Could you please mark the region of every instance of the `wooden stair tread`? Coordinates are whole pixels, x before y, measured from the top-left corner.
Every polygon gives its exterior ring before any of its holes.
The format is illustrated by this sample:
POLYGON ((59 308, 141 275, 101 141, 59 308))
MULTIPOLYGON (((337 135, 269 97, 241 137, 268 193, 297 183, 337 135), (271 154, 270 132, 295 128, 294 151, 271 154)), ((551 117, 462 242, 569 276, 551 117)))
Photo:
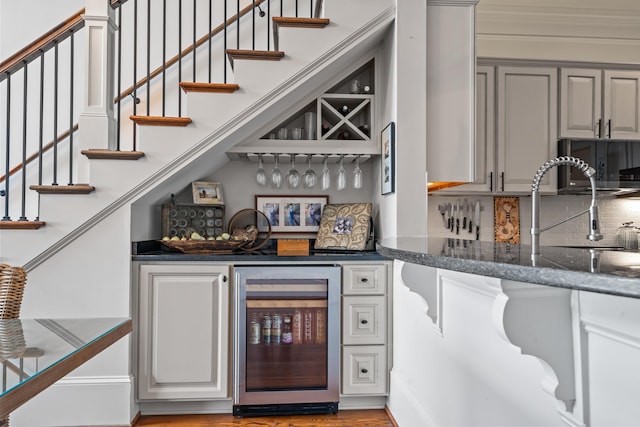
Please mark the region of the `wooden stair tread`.
POLYGON ((36 191, 40 194, 88 194, 94 191, 96 188, 88 184, 75 184, 71 185, 33 185, 29 187, 32 190, 36 191))
POLYGON ((310 28, 323 28, 329 24, 330 20, 327 18, 313 18, 291 17, 273 17, 272 19, 274 24, 278 26, 287 27, 310 28))
POLYGON ((43 221, 33 221, 11 220, 2 220, 0 223, 0 229, 28 230, 34 230, 38 229, 43 226, 47 223, 43 221))
POLYGON ((120 160, 137 160, 145 155, 144 152, 136 151, 116 151, 104 149, 90 149, 86 150, 82 150, 81 153, 90 159, 97 159, 120 160))
POLYGON ((131 115, 130 119, 139 125, 169 126, 186 126, 192 122, 192 119, 187 117, 176 117, 154 116, 137 116, 131 115))
POLYGON ((233 68, 234 60, 238 59, 261 60, 266 60, 277 61, 284 57, 284 52, 276 50, 277 51, 252 50, 230 49, 226 50, 231 65, 233 68))
POLYGON ((234 83, 211 83, 189 82, 182 82, 178 85, 186 92, 197 92, 220 93, 232 93, 239 89, 239 85, 234 83))

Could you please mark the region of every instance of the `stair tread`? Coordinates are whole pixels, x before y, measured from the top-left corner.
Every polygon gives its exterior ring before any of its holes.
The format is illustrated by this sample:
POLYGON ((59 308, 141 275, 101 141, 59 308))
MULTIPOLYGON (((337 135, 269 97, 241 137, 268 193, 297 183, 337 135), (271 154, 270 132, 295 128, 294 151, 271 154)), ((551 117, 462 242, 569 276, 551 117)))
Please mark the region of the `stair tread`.
POLYGON ((331 22, 328 18, 314 18, 292 17, 272 17, 273 23, 279 26, 286 27, 313 28, 323 28, 331 22))
POLYGON ((144 152, 136 151, 117 151, 105 149, 88 149, 86 150, 82 150, 81 153, 90 159, 127 160, 137 160, 145 155, 144 152))
POLYGON ((179 85, 185 92, 198 92, 221 93, 232 93, 239 89, 239 85, 234 83, 212 83, 190 82, 180 82, 179 85))
POLYGON ((42 221, 5 220, 4 220, 0 221, 0 229, 28 230, 34 230, 46 225, 46 222, 42 221))
POLYGON ((187 117, 177 117, 155 116, 137 116, 131 115, 130 119, 139 125, 171 126, 186 126, 192 122, 192 119, 187 117))
POLYGON ((32 190, 36 191, 41 194, 87 194, 93 192, 96 188, 88 184, 74 184, 72 185, 33 185, 29 187, 32 190))

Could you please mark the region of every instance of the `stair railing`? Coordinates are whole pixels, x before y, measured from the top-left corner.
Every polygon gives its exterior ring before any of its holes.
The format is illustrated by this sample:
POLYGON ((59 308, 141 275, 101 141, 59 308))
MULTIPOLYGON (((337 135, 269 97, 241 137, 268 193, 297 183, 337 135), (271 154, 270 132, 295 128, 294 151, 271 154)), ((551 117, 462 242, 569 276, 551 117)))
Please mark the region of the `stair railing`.
POLYGON ((0 125, 6 128, 0 151, 0 173, 5 172, 0 178, 0 228, 38 228, 41 224, 38 192, 26 191, 31 187, 66 187, 60 184, 59 170, 68 169, 67 187, 77 186, 78 179, 86 178, 79 169, 81 147, 103 149, 114 152, 137 151, 136 126, 127 117, 139 115, 182 116, 183 94, 175 84, 168 88, 169 83, 182 80, 184 72, 193 81, 221 81, 227 84, 230 68, 226 49, 272 50, 272 16, 318 16, 322 0, 245 0, 241 6, 241 0, 127 0, 86 0, 88 6, 0 64, 0 125), (97 38, 87 34, 100 22, 106 32, 98 51, 107 54, 98 71, 95 65, 97 38), (104 103, 96 108, 96 98, 107 93, 114 103, 104 103), (89 132, 90 128, 105 129, 105 132, 89 132), (36 169, 26 167, 33 162, 37 163, 36 169), (122 91, 125 82, 130 82, 130 87, 122 91), (101 17, 95 10, 105 10, 101 17), (91 30, 82 30, 88 25, 91 30))

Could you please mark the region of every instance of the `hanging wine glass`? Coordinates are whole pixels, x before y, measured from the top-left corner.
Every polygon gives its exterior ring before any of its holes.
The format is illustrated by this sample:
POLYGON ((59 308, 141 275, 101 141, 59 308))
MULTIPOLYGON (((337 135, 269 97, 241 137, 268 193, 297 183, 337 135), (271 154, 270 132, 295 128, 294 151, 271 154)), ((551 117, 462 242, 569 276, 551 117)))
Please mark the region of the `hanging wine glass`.
POLYGON ((324 155, 323 166, 321 178, 321 182, 322 190, 327 190, 330 188, 331 182, 330 171, 328 167, 328 155, 324 155))
POLYGON ((278 166, 278 158, 279 158, 278 154, 275 154, 275 162, 274 167, 272 171, 272 175, 271 179, 272 185, 275 188, 280 188, 282 181, 282 174, 278 166))
POLYGON ((337 190, 343 190, 346 186, 346 172, 344 168, 343 163, 344 155, 341 155, 340 158, 339 163, 339 167, 337 173, 337 190))
POLYGON ((361 156, 356 156, 355 163, 355 167, 353 173, 353 185, 354 189, 360 189, 362 188, 362 184, 363 174, 361 169, 359 165, 359 157, 361 156))
POLYGON ((315 185, 317 180, 317 176, 315 172, 311 167, 311 165, 312 155, 308 155, 308 167, 305 171, 303 178, 303 182, 305 187, 308 188, 313 188, 315 185))
POLYGON ((294 189, 297 188, 300 182, 300 174, 296 168, 295 167, 295 155, 291 154, 291 166, 287 174, 286 178, 290 188, 294 189))
POLYGON ((265 171, 263 167, 263 161, 262 154, 258 154, 259 164, 258 171, 257 169, 256 176, 256 182, 261 186, 265 186, 267 183, 267 176, 265 171))

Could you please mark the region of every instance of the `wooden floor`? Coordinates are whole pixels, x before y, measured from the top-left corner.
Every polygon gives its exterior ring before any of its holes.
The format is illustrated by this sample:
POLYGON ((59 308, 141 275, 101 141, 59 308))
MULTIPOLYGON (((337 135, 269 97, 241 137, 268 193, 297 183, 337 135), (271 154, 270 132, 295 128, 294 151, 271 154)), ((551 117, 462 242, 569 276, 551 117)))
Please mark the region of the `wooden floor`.
POLYGON ((242 418, 236 418, 229 414, 203 415, 163 415, 141 416, 133 427, 160 427, 171 426, 198 427, 205 426, 228 427, 318 427, 322 426, 335 427, 396 427, 384 409, 378 410, 350 410, 340 411, 334 415, 317 415, 248 417, 242 418))

